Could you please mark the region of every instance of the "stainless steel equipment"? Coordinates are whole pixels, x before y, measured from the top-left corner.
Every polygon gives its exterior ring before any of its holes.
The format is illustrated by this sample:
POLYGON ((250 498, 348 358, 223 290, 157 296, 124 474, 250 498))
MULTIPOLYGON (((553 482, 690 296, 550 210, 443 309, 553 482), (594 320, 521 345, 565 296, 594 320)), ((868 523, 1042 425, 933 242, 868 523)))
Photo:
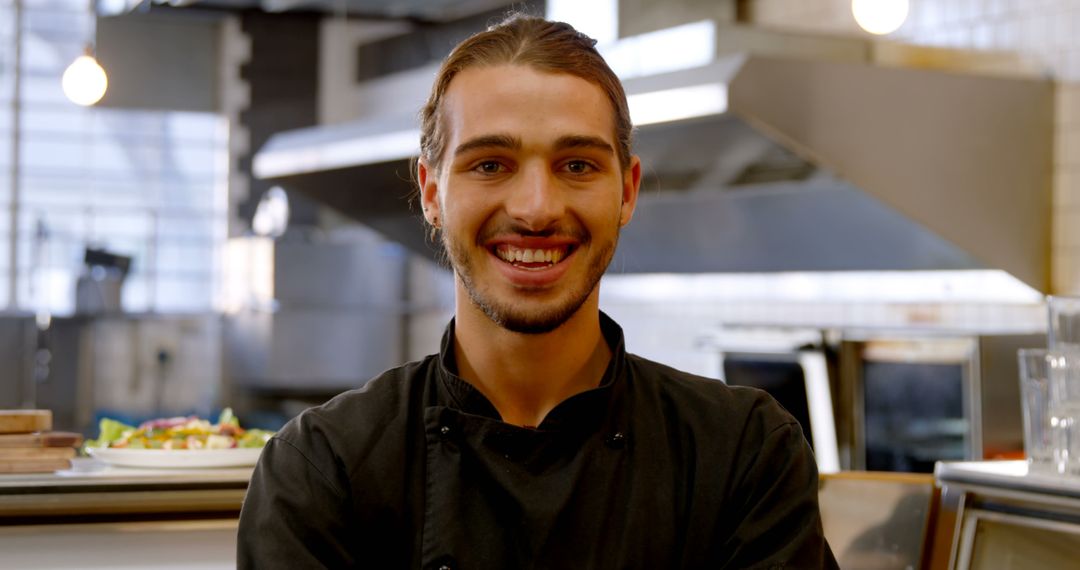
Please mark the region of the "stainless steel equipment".
POLYGON ((234 386, 259 390, 298 394, 330 394, 356 386, 403 361, 405 342, 405 254, 399 247, 368 236, 358 240, 326 241, 274 241, 264 238, 238 238, 230 243, 230 265, 235 275, 237 306, 226 316, 225 339, 228 375, 234 386))
POLYGON ((36 406, 53 410, 55 427, 96 435, 95 419, 102 414, 135 422, 159 416, 196 413, 205 417, 218 405, 222 381, 221 348, 221 316, 213 314, 192 315, 122 314, 109 316, 54 318, 43 336, 43 347, 51 356, 48 375, 36 384, 36 406))
POLYGON ((799 420, 818 454, 819 469, 828 473, 838 461, 840 469, 931 473, 937 460, 973 460, 1020 456, 1024 450, 1016 352, 1019 348, 1045 346, 1045 334, 993 334, 826 329, 727 325, 699 338, 699 346, 719 352, 718 366, 713 375, 728 382, 767 389, 799 420))
POLYGON ((850 451, 850 468, 883 471, 906 471, 931 472, 937 460, 975 460, 1017 456, 1024 451, 1016 351, 1020 348, 1045 346, 1045 334, 975 335, 926 335, 848 332, 840 346, 839 408, 851 412, 839 418, 842 445, 850 451))
POLYGON ((131 257, 116 254, 101 249, 87 248, 84 259, 85 263, 84 270, 77 280, 75 295, 75 314, 88 315, 106 313, 119 313, 122 309, 122 294, 124 282, 131 268, 131 257))

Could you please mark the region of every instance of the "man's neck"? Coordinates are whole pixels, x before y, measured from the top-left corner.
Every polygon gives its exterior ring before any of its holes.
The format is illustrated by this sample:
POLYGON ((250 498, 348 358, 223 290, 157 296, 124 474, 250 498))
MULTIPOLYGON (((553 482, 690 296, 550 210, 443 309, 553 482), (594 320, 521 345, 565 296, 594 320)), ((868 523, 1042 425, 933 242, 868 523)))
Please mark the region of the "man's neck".
POLYGON ((505 422, 525 426, 537 426, 554 407, 571 396, 598 386, 611 358, 611 352, 600 329, 598 295, 595 290, 578 311, 557 329, 544 334, 525 334, 512 332, 494 323, 467 299, 458 299, 455 323, 454 349, 459 375, 474 386, 489 399, 505 422))

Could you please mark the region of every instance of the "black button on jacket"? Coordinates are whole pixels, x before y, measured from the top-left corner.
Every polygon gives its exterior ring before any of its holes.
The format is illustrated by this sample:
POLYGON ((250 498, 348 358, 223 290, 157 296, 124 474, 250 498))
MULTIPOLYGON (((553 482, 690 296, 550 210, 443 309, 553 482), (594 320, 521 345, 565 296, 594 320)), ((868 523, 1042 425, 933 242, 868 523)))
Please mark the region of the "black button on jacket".
POLYGON ((815 462, 796 421, 763 392, 690 375, 625 352, 620 327, 601 314, 604 334, 614 354, 600 386, 562 401, 535 430, 504 424, 489 401, 454 372, 452 321, 444 337, 440 354, 400 367, 295 418, 269 442, 260 459, 242 508, 237 559, 241 568, 605 569, 644 568, 833 568, 837 566, 821 532, 815 462))

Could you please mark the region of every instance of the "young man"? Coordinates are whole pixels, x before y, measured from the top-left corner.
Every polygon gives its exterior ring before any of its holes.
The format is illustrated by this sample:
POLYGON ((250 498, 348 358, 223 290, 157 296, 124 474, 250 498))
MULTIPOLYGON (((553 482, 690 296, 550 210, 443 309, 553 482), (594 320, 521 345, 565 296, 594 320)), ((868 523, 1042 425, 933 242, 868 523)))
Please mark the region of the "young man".
POLYGON ((764 393, 686 374, 626 353, 620 328, 598 310, 598 283, 614 252, 620 227, 631 221, 642 170, 630 149, 631 125, 623 88, 588 39, 565 24, 520 15, 462 42, 445 60, 422 115, 422 152, 417 171, 424 217, 440 237, 455 273, 456 315, 447 328, 440 353, 391 371, 296 418, 270 441, 253 476, 239 524, 240 567, 495 568, 832 568, 836 564, 822 534, 814 460, 797 423, 764 393))

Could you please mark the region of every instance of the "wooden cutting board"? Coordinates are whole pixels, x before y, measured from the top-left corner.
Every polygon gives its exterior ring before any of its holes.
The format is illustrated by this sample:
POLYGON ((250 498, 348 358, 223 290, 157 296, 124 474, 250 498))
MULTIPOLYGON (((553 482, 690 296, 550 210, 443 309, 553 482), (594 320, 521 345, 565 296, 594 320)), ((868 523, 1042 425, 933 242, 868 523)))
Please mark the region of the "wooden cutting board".
POLYGON ((75 449, 70 447, 37 447, 35 448, 0 448, 0 462, 4 461, 62 459, 72 459, 75 455, 75 449))
POLYGON ((79 447, 83 442, 83 435, 72 432, 44 432, 42 433, 0 434, 0 449, 9 448, 54 447, 79 447))
POLYGON ((52 426, 52 412, 48 410, 0 410, 0 434, 21 433, 30 433, 50 430, 52 426))
POLYGON ((0 461, 0 474, 21 473, 50 473, 59 470, 68 469, 72 466, 68 459, 48 459, 18 460, 4 459, 0 461))

